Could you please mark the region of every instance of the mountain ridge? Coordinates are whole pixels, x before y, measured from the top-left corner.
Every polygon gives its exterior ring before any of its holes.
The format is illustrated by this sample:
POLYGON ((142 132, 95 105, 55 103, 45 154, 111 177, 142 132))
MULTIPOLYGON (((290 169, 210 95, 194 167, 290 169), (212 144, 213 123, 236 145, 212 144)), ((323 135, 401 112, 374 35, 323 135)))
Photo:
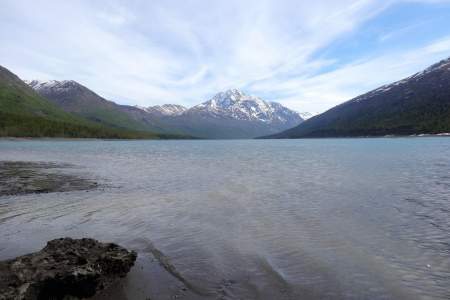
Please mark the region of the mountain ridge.
POLYGON ((121 105, 103 98, 84 86, 72 80, 56 81, 58 80, 46 81, 32 80, 27 82, 34 90, 68 112, 77 114, 94 122, 120 128, 135 130, 149 130, 162 133, 169 133, 182 134, 207 138, 252 138, 264 134, 275 133, 299 124, 303 121, 299 114, 275 102, 268 102, 254 96, 249 96, 236 89, 232 89, 218 93, 211 99, 190 108, 174 104, 168 104, 145 107, 121 105))
POLYGON ((450 58, 447 58, 419 72, 398 81, 380 87, 338 105, 319 115, 314 117, 295 127, 274 135, 269 135, 264 138, 292 138, 315 137, 342 137, 365 136, 402 135, 434 134, 450 132, 450 58))
POLYGON ((48 100, 37 93, 16 75, 4 67, 0 66, 0 136, 11 137, 45 137, 110 138, 160 138, 161 136, 148 132, 144 133, 134 131, 120 130, 99 125, 63 110, 48 100))
POLYGON ((155 113, 160 114, 166 116, 174 116, 179 115, 183 113, 189 109, 181 105, 173 104, 164 104, 162 105, 158 105, 146 107, 142 107, 136 106, 138 108, 150 113, 155 113))

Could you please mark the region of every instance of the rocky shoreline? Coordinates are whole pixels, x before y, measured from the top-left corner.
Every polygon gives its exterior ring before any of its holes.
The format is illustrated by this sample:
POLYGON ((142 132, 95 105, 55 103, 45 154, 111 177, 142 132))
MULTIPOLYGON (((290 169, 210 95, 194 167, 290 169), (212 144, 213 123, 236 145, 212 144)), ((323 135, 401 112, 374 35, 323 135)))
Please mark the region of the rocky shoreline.
POLYGON ((92 297, 98 292, 112 285, 118 278, 125 277, 135 263, 137 256, 136 252, 128 250, 116 244, 110 243, 102 243, 96 240, 87 238, 80 239, 60 238, 48 242, 46 246, 40 251, 22 256, 9 260, 0 262, 0 299, 21 299, 25 300, 46 299, 65 299, 69 297, 84 298, 92 297))
MULTIPOLYGON (((0 300, 14 299, 27 300, 50 299, 73 299, 90 298, 109 287, 120 278, 125 277, 135 263, 137 256, 136 252, 128 250, 116 244, 110 243, 102 243, 96 240, 88 238, 77 239, 67 238, 62 238, 49 241, 45 247, 40 251, 0 262, 0 300)), ((72 171, 74 165, 48 162, 0 161, 0 196, 10 196, 40 193, 47 193, 91 190, 99 187, 98 183, 92 179, 80 177, 72 171)))

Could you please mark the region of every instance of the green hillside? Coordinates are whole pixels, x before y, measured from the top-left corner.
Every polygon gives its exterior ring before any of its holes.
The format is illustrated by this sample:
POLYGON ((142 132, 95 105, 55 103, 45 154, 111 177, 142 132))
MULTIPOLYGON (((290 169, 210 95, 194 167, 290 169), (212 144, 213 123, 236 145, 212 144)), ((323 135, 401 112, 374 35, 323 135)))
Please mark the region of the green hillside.
MULTIPOLYGON (((39 95, 47 99, 57 107, 64 111, 95 123, 109 127, 128 130, 139 131, 164 132, 155 123, 155 120, 146 122, 141 120, 131 112, 129 107, 117 104, 111 101, 105 99, 86 87, 72 80, 66 81, 53 81, 46 84, 41 84, 36 81, 31 81, 30 84, 39 95)), ((146 113, 141 111, 142 115, 146 113)))
POLYGON ((165 135, 148 132, 116 128, 112 128, 97 124, 62 110, 43 97, 39 95, 19 78, 8 70, 0 66, 0 137, 62 137, 93 138, 178 138, 182 136, 165 135))

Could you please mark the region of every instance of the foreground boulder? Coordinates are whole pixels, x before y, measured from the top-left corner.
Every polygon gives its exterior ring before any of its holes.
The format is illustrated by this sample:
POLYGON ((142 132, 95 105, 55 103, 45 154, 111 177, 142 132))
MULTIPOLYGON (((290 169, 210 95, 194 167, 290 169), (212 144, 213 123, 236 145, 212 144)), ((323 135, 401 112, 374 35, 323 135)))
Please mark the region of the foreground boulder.
POLYGON ((42 251, 18 257, 14 259, 0 262, 0 299, 62 299, 67 296, 82 298, 91 297, 98 291, 104 289, 118 278, 126 275, 134 264, 137 256, 134 251, 129 251, 113 243, 102 243, 92 239, 85 238, 81 239, 62 238, 49 241, 42 251))

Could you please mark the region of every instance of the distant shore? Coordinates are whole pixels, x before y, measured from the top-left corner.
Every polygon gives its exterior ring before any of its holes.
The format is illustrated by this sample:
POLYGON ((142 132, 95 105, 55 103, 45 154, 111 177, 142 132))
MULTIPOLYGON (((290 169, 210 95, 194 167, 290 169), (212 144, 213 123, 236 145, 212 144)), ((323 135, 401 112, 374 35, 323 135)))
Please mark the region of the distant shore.
MULTIPOLYGON (((0 141, 32 141, 36 140, 43 141, 103 141, 139 141, 148 140, 155 141, 178 140, 235 140, 233 139, 211 139, 193 138, 167 139, 130 139, 108 138, 79 138, 57 137, 0 137, 0 141)), ((424 134, 402 135, 395 135, 397 134, 378 136, 343 136, 315 137, 288 138, 278 138, 281 139, 324 139, 335 138, 339 139, 356 138, 405 138, 412 137, 410 138, 427 137, 450 137, 450 133, 438 133, 436 134, 424 134)), ((239 139, 242 140, 267 139, 278 139, 276 138, 251 138, 247 139, 239 139)))
POLYGON ((141 138, 135 139, 131 139, 109 138, 84 138, 54 137, 0 137, 0 141, 28 141, 32 140, 53 141, 84 141, 88 140, 97 141, 148 141, 155 141, 178 140, 203 140, 200 138, 175 138, 165 139, 161 138, 151 139, 139 139, 141 138))

